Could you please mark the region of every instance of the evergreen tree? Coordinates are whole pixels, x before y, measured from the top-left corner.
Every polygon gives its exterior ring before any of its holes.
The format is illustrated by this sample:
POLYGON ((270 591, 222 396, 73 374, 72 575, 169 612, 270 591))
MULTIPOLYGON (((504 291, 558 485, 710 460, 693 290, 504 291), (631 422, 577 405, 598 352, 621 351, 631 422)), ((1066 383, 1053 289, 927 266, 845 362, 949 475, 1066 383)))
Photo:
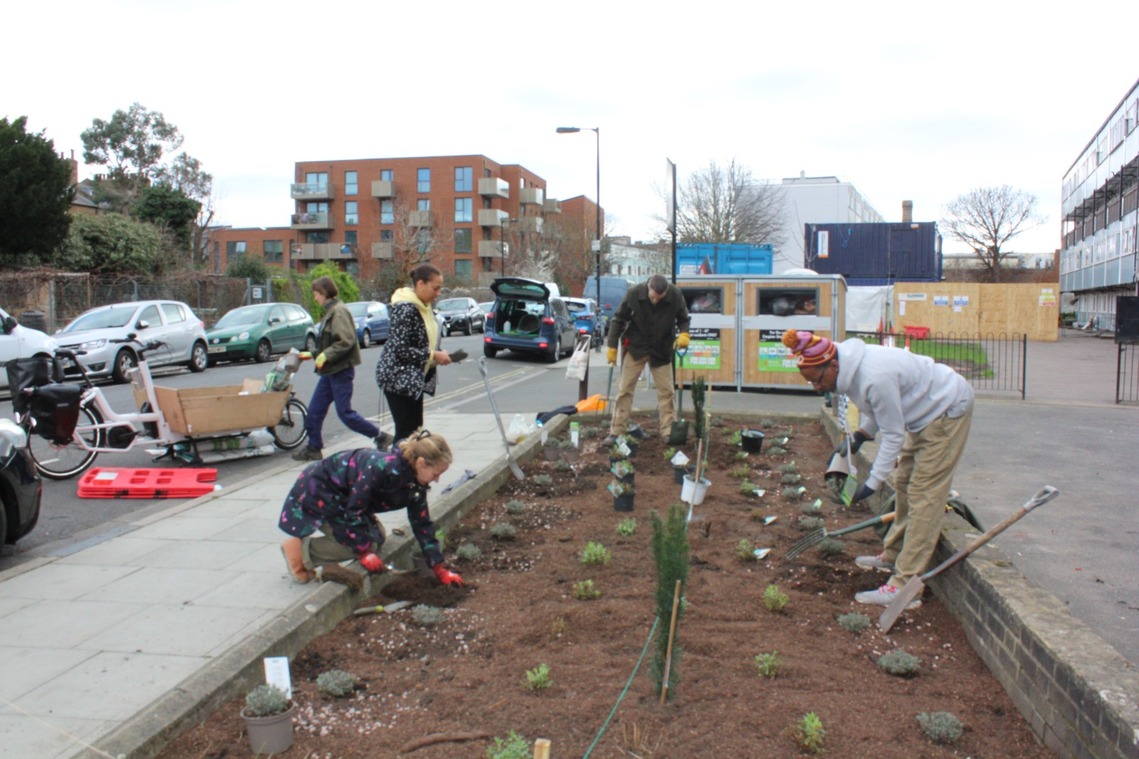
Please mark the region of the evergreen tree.
POLYGON ((68 211, 74 194, 69 163, 57 155, 52 141, 41 134, 29 134, 26 130, 27 117, 19 117, 10 123, 6 118, 0 119, 0 210, 0 266, 33 265, 48 261, 52 253, 67 236, 70 220, 68 211))

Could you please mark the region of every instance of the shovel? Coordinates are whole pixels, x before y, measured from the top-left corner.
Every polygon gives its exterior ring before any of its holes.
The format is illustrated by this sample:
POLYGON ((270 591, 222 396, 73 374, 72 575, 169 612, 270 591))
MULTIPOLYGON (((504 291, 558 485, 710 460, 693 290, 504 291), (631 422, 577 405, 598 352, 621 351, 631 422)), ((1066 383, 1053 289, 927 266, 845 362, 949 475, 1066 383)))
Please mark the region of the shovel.
MULTIPOLYGON (((682 418, 683 410, 683 381, 679 383, 677 416, 677 420, 672 423, 668 441, 669 445, 675 446, 684 445, 687 440, 689 423, 682 418)), ((680 359, 679 366, 682 366, 686 350, 676 350, 677 357, 680 359)))
POLYGON ((1033 509, 1046 503, 1056 497, 1060 492, 1052 486, 1045 486, 1017 511, 973 541, 970 545, 960 550, 936 567, 908 581, 902 589, 898 590, 895 597, 883 612, 879 620, 879 627, 882 632, 888 632, 901 614, 912 601, 920 596, 927 581, 960 562, 1024 516, 1033 509))
POLYGON ((504 444, 506 451, 506 457, 512 472, 516 479, 520 480, 525 480, 525 474, 513 459, 510 452, 510 444, 497 407, 484 358, 480 357, 478 361, 479 370, 483 378, 492 410, 495 416, 504 444))

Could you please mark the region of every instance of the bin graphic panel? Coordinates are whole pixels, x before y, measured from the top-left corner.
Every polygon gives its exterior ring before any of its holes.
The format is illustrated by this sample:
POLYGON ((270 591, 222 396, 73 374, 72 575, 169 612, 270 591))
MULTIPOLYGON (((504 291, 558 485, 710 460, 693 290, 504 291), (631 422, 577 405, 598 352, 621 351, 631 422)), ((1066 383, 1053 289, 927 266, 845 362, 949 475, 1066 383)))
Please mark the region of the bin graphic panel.
POLYGON ((738 325, 736 315, 738 300, 738 279, 702 278, 677 280, 677 286, 685 297, 690 316, 690 346, 683 359, 678 362, 678 382, 688 388, 696 378, 703 377, 708 386, 738 386, 739 363, 737 353, 738 325))

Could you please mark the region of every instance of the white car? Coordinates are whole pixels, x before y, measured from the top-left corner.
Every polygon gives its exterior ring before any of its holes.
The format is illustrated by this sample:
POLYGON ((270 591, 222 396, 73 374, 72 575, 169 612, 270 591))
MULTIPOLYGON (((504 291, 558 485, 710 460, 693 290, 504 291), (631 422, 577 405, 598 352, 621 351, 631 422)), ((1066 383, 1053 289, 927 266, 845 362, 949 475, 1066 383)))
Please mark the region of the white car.
POLYGON ((185 365, 193 372, 203 372, 208 366, 208 350, 204 324, 184 302, 155 300, 113 304, 88 310, 55 334, 60 348, 84 352, 78 358, 91 378, 111 376, 116 382, 126 382, 128 370, 138 364, 137 343, 121 342, 133 333, 143 343, 156 340, 165 343, 161 349, 147 354, 149 366, 185 365))
MULTIPOLYGON (((53 356, 58 345, 55 339, 41 331, 20 325, 17 320, 0 308, 0 322, 3 326, 0 330, 0 366, 18 358, 27 358, 37 356, 53 356)), ((7 371, 0 371, 0 387, 6 388, 8 384, 7 371)))

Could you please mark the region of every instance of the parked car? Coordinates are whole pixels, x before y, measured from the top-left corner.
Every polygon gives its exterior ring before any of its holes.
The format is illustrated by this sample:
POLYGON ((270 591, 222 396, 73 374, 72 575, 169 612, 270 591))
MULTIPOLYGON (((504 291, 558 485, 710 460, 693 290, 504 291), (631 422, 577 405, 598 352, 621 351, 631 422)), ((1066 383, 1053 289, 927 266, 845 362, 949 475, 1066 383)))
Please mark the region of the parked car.
POLYGON ((41 331, 20 325, 17 320, 0 308, 0 387, 8 387, 7 372, 1 367, 8 362, 17 358, 30 358, 38 355, 53 356, 57 347, 57 340, 41 331))
POLYGON ((485 332, 486 315, 473 298, 465 297, 455 297, 439 301, 436 306, 445 334, 449 335, 456 331, 461 331, 465 334, 470 336, 474 331, 485 332))
POLYGON ((476 305, 483 311, 485 317, 486 316, 493 312, 494 305, 494 301, 487 302, 480 302, 476 305))
POLYGON ((0 545, 13 544, 32 530, 39 518, 42 496, 42 482, 29 453, 25 431, 12 420, 0 418, 0 500, 2 507, 0 514, 0 545))
MULTIPOLYGON (((110 342, 126 338, 133 333, 143 342, 159 340, 165 344, 160 349, 147 353, 147 359, 151 367, 185 364, 193 372, 203 372, 209 364, 204 324, 184 302, 151 300, 101 306, 84 312, 55 335, 60 347, 85 353, 78 358, 91 377, 111 377, 117 382, 127 382, 127 370, 137 365, 136 345, 110 342)), ((64 368, 68 369, 68 361, 63 359, 64 368)))
POLYGON ((390 314, 387 306, 377 301, 363 301, 347 303, 347 308, 355 320, 358 340, 361 348, 367 348, 373 344, 386 342, 390 335, 390 314))
POLYGON ((580 334, 588 334, 592 336, 591 345, 597 345, 604 337, 604 320, 599 317, 596 301, 588 298, 574 298, 568 297, 563 299, 571 315, 574 319, 576 331, 580 334))
POLYGON ((312 317, 303 307, 290 303, 267 303, 239 307, 229 311, 206 333, 210 364, 222 361, 253 359, 258 362, 268 362, 274 353, 284 353, 292 349, 313 351, 316 345, 316 331, 312 317))
POLYGON ((488 319, 484 341, 484 356, 494 358, 500 350, 507 349, 518 352, 538 353, 552 363, 574 349, 576 331, 573 318, 562 299, 553 296, 545 283, 527 278, 507 277, 496 279, 490 287, 496 296, 494 310, 488 319))

